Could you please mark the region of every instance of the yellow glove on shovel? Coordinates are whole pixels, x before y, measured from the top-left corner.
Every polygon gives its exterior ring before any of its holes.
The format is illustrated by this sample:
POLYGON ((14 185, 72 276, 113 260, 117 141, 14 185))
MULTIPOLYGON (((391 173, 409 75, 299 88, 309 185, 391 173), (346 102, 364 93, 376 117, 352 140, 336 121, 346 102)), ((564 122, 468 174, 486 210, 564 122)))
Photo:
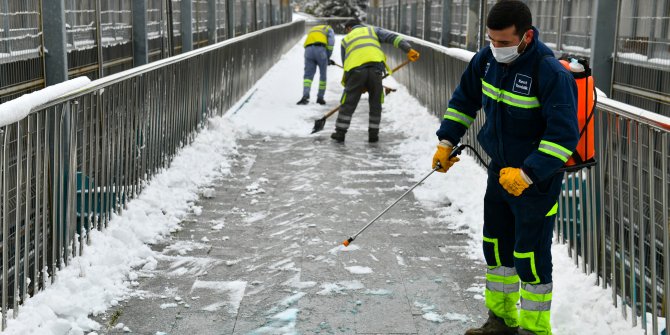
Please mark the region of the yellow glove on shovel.
POLYGON ((420 54, 416 50, 412 49, 411 48, 407 54, 408 59, 413 62, 416 62, 419 58, 420 54))
POLYGON ((520 196, 524 190, 528 188, 532 182, 523 172, 520 168, 507 167, 500 170, 499 182, 507 192, 515 196, 520 196))
POLYGON ((437 172, 446 173, 453 164, 461 160, 459 157, 453 157, 449 158, 453 149, 453 147, 448 141, 444 140, 437 145, 437 150, 434 155, 432 167, 435 169, 439 161, 441 168, 436 170, 437 172))

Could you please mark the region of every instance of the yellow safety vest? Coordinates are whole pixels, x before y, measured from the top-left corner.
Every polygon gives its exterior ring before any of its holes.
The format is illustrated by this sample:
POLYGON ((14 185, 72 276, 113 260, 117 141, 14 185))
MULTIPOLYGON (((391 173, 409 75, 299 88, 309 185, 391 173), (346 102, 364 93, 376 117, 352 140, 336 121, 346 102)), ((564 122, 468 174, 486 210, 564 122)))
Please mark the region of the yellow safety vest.
POLYGON ((345 55, 344 70, 347 71, 367 63, 374 62, 383 62, 387 68, 385 55, 382 50, 378 37, 372 27, 359 27, 354 29, 344 37, 341 43, 345 50, 345 55))
POLYGON ((316 43, 321 43, 325 45, 323 46, 328 46, 328 41, 327 37, 329 29, 333 29, 328 25, 319 25, 314 27, 309 31, 303 47, 316 43))

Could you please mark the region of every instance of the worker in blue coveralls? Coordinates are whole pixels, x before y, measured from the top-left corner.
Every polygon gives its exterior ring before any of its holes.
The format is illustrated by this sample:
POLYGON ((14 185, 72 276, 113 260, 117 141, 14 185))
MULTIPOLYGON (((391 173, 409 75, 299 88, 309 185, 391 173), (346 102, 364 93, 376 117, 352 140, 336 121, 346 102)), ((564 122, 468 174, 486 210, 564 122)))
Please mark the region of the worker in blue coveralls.
POLYGON ((450 100, 437 134, 439 142, 433 161, 433 169, 440 163, 439 172, 446 172, 459 158, 449 158, 454 146, 469 128, 480 109, 485 113, 486 121, 477 136, 479 142, 491 159, 488 169, 487 189, 484 198, 483 250, 487 266, 485 296, 488 318, 482 327, 466 331, 465 335, 551 334, 550 311, 553 291, 551 245, 552 235, 563 174, 558 171, 567 161, 576 147, 579 137, 576 98, 576 84, 572 76, 553 56, 553 52, 539 40, 538 30, 532 26, 532 17, 529 8, 520 0, 501 0, 492 7, 486 21, 489 45, 481 49, 471 60, 450 100))
POLYGON ((335 40, 334 32, 331 26, 327 25, 317 25, 310 29, 307 35, 304 45, 305 51, 304 55, 305 61, 304 70, 303 91, 302 98, 296 103, 299 105, 304 105, 308 104, 313 79, 316 71, 317 65, 319 69, 319 88, 316 101, 318 104, 325 105, 324 97, 326 88, 327 78, 327 66, 335 64, 330 58, 333 51, 335 40))
POLYGON ((335 132, 331 134, 331 138, 340 143, 345 142, 345 135, 348 130, 354 112, 362 94, 367 91, 369 98, 369 116, 368 139, 370 143, 378 142, 378 138, 384 95, 382 81, 384 74, 391 72, 386 63, 386 57, 381 47, 381 43, 391 44, 407 53, 408 59, 413 62, 419 60, 419 53, 401 36, 377 27, 366 26, 356 19, 352 19, 345 23, 346 36, 341 41, 341 53, 344 71, 343 83, 345 87, 336 123, 335 132))

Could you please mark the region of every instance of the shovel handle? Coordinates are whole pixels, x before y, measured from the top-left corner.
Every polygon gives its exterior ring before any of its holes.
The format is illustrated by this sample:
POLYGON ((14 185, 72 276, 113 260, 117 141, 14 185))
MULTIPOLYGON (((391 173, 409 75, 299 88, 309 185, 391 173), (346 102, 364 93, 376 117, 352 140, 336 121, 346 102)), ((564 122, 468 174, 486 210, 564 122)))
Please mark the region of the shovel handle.
POLYGON ((339 104, 338 106, 334 108, 330 111, 323 115, 322 119, 325 119, 329 117, 339 110, 340 106, 341 107, 339 104))

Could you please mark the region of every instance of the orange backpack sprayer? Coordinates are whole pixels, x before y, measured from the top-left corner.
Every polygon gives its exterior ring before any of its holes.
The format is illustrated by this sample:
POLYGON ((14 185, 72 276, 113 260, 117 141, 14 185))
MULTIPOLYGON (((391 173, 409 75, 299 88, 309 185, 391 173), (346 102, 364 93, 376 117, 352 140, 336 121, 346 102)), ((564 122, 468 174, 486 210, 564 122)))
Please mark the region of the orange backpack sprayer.
POLYGON ((586 60, 568 57, 563 57, 558 61, 567 69, 571 72, 576 82, 577 88, 577 111, 578 123, 580 131, 580 138, 578 144, 571 157, 566 163, 562 170, 570 172, 579 170, 582 168, 592 166, 596 164, 595 156, 594 125, 594 114, 596 99, 594 80, 591 74, 591 70, 586 60))

